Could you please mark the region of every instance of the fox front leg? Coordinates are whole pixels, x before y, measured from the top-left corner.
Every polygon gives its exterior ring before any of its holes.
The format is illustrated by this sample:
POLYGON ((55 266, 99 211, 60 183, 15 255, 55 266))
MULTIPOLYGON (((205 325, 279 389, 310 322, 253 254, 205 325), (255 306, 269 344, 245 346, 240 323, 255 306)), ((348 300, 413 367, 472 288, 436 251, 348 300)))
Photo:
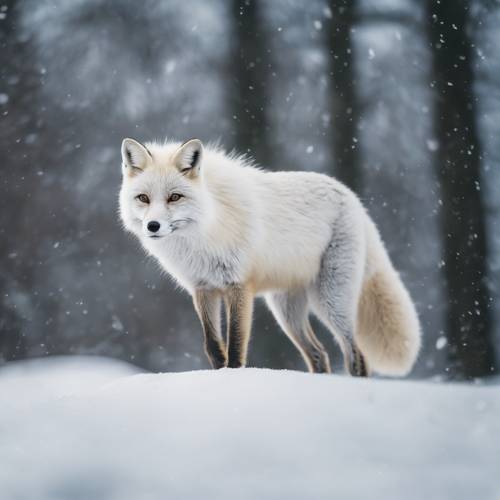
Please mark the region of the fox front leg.
POLYGON ((253 293, 246 286, 235 285, 226 290, 225 297, 227 325, 227 339, 228 345, 227 366, 231 368, 238 368, 246 365, 247 354, 250 337, 253 307, 253 293))
POLYGON ((204 335, 205 349, 207 355, 213 368, 217 369, 226 366, 226 347, 221 335, 221 297, 219 292, 211 290, 196 290, 193 296, 194 305, 201 322, 204 335))

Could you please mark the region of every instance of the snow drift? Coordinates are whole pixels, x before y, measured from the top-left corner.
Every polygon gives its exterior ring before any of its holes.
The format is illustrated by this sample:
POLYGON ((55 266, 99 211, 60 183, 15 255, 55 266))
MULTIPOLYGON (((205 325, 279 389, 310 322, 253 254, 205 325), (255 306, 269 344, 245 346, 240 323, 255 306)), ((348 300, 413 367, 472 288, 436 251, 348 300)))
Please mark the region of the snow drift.
POLYGON ((0 371, 0 490, 2 499, 71 500, 242 499, 359 499, 364 498, 444 500, 500 499, 500 395, 499 388, 400 381, 355 379, 342 376, 250 369, 158 374, 133 374, 134 369, 121 363, 86 360, 13 364, 0 371))

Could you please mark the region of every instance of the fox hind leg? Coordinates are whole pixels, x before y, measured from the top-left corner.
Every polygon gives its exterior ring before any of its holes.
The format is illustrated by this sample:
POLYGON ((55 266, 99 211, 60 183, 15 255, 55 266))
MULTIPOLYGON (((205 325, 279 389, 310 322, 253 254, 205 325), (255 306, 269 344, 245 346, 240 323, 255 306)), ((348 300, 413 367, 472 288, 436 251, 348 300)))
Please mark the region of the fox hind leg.
POLYGON ((297 348, 301 354, 310 372, 319 373, 327 373, 331 372, 329 357, 322 344, 316 337, 313 331, 308 318, 308 308, 307 295, 305 291, 301 291, 274 293, 266 295, 266 301, 268 306, 281 328, 297 348))
POLYGON ((343 227, 336 228, 332 239, 323 256, 317 280, 308 293, 312 309, 316 315, 332 333, 338 342, 343 354, 345 368, 348 373, 355 376, 368 376, 368 369, 365 358, 357 346, 355 340, 355 330, 357 321, 358 305, 363 278, 365 257, 362 238, 357 234, 355 224, 347 225, 343 227))
POLYGON ((369 377, 369 371, 366 360, 364 356, 356 345, 354 341, 346 340, 345 342, 350 345, 342 349, 344 353, 344 357, 346 369, 350 375, 360 377, 369 377))
POLYGON ((365 377, 369 375, 369 371, 365 357, 357 346, 353 337, 354 325, 354 320, 347 320, 340 315, 331 312, 327 314, 323 311, 319 312, 316 310, 317 315, 319 318, 332 333, 336 339, 343 355, 345 369, 350 375, 355 376, 365 377))

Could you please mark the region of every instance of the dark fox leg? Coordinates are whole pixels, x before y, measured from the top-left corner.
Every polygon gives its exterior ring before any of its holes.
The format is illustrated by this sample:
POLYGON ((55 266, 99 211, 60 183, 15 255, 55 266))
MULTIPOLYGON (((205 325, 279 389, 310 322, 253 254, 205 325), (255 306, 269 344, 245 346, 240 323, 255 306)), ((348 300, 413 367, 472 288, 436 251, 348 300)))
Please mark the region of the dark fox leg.
POLYGON ((247 287, 234 285, 225 291, 226 314, 227 324, 227 341, 228 345, 227 354, 227 366, 231 368, 237 368, 246 366, 248 347, 250 338, 253 307, 253 293, 247 287))
POLYGON ((330 330, 338 342, 344 357, 344 364, 346 371, 352 375, 361 376, 368 376, 368 371, 364 357, 357 347, 354 341, 358 310, 358 305, 364 273, 364 265, 360 265, 365 259, 364 241, 360 237, 355 226, 334 228, 332 239, 323 256, 319 273, 316 281, 308 291, 309 298, 312 309, 318 317, 330 330))
POLYGON ((329 358, 323 346, 314 334, 308 318, 308 306, 306 292, 302 290, 301 291, 277 293, 271 294, 266 297, 267 303, 281 328, 294 344, 301 354, 310 372, 321 373, 328 373, 331 371, 329 358))
POLYGON ((194 305, 201 322, 203 330, 205 343, 205 350, 213 368, 217 369, 226 366, 226 350, 224 342, 221 336, 221 298, 219 292, 211 290, 196 290, 193 296, 194 305))
POLYGON ((356 376, 364 377, 368 377, 369 375, 369 371, 367 365, 366 360, 362 353, 356 347, 356 355, 357 359, 356 366, 356 376))
POLYGON ((350 375, 360 377, 369 377, 369 372, 368 367, 365 359, 363 355, 359 349, 353 341, 346 340, 342 349, 344 356, 346 369, 350 375))

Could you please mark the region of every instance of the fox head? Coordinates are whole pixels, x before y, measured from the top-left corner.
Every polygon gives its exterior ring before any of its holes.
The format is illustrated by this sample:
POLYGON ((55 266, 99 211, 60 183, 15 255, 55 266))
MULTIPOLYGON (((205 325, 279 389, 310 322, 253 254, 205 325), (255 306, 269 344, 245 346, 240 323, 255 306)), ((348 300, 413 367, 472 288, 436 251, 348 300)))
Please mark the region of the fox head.
POLYGON ((120 195, 120 214, 126 229, 137 235, 140 239, 149 243, 180 235, 186 236, 199 229, 199 225, 203 223, 210 211, 209 201, 203 182, 203 144, 197 139, 192 139, 182 144, 150 144, 144 145, 132 139, 123 139, 121 151, 122 155, 122 185, 120 195))

